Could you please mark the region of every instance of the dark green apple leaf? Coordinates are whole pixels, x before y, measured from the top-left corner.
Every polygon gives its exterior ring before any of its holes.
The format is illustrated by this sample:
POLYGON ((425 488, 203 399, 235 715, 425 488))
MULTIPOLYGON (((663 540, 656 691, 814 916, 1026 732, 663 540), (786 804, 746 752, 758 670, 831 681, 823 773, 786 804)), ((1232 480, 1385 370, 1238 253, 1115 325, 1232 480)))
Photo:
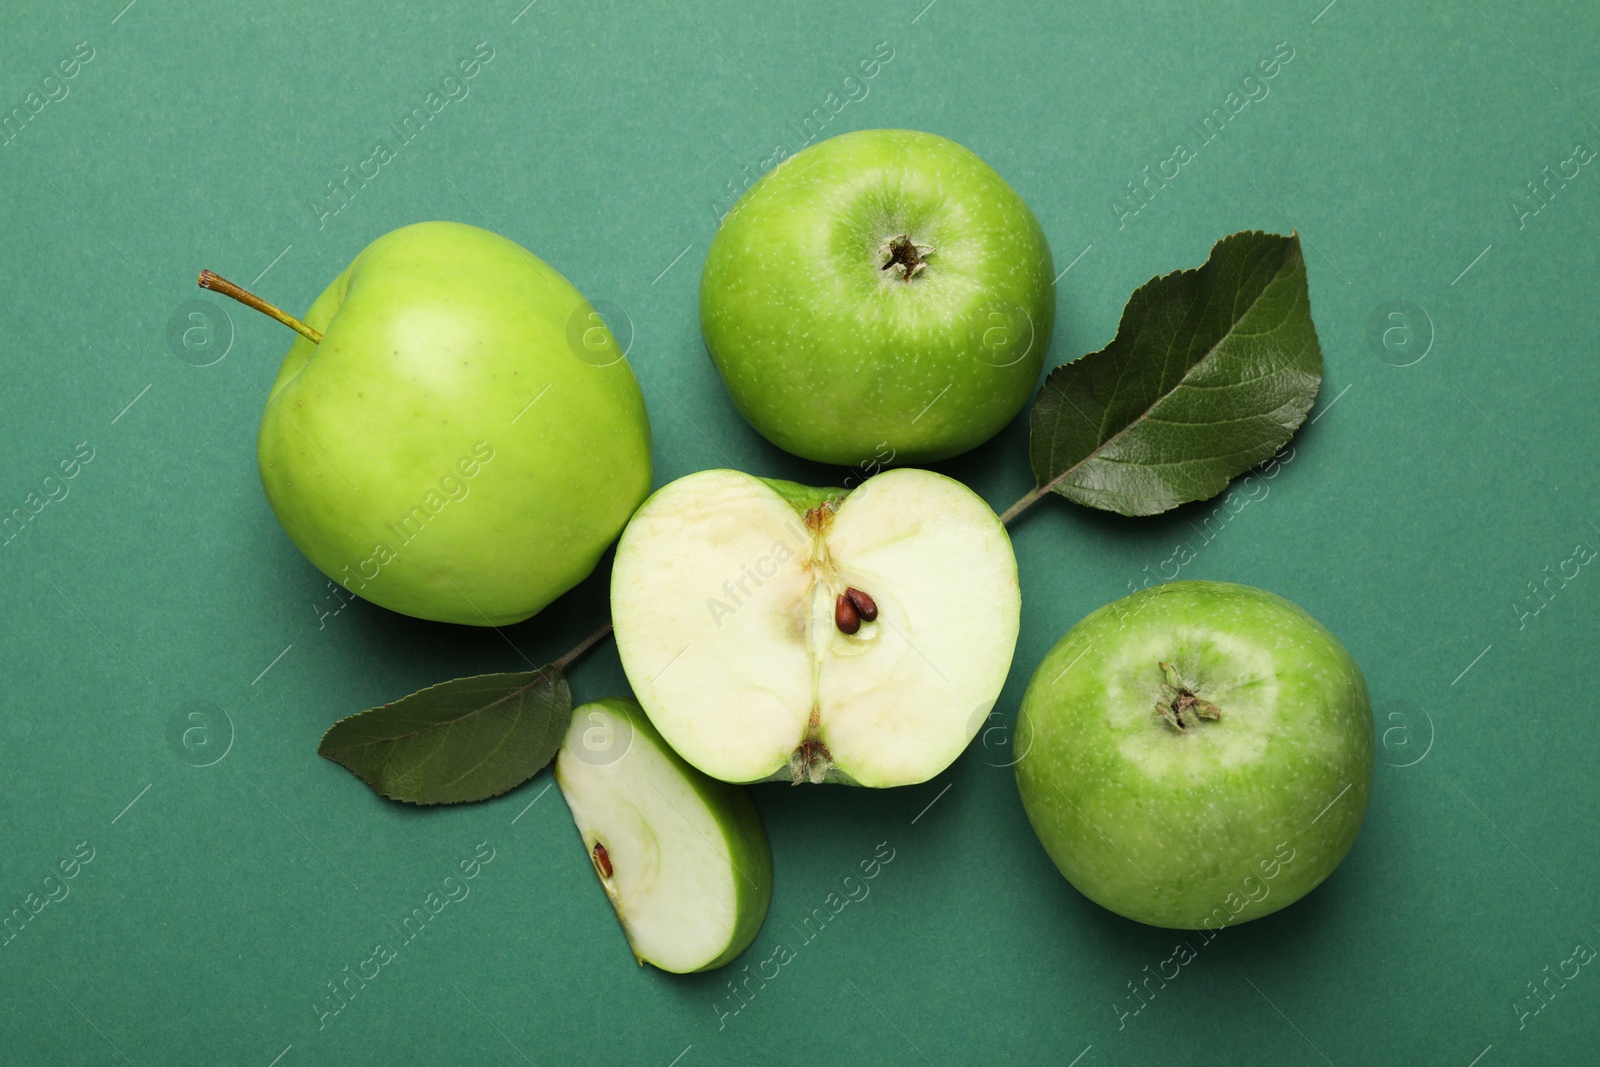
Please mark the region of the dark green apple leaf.
POLYGON ((533 776, 555 756, 569 727, 572 696, 565 676, 554 665, 538 671, 490 674, 455 679, 417 691, 394 702, 342 719, 326 732, 318 748, 319 754, 346 767, 386 798, 425 805, 478 801, 505 793, 533 776))
POLYGON ((1322 357, 1311 316, 1306 273, 1298 237, 1243 231, 1218 241, 1204 266, 1154 278, 1134 292, 1123 313, 1117 334, 1108 347, 1051 371, 1031 412, 1030 456, 1038 487, 1033 497, 1052 491, 1078 503, 1127 515, 1151 515, 1220 493, 1232 478, 1273 455, 1297 430, 1314 404, 1322 379, 1322 357))

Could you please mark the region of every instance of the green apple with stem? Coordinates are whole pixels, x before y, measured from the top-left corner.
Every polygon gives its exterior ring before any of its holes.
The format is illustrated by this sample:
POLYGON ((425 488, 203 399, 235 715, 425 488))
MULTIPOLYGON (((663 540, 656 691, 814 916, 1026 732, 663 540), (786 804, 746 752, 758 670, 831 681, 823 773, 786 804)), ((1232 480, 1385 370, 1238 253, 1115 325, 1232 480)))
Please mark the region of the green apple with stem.
POLYGON ((612 613, 620 659, 637 697, 672 748, 703 772, 726 781, 834 782, 882 787, 922 783, 945 769, 965 749, 992 707, 1007 677, 1019 631, 1020 597, 1016 563, 1006 531, 987 504, 963 484, 931 471, 899 468, 871 477, 854 490, 812 488, 729 470, 699 471, 661 488, 642 506, 620 539, 612 574, 612 613))
POLYGON ((449 222, 428 222, 397 229, 373 242, 338 275, 299 320, 206 271, 200 281, 280 320, 298 331, 269 393, 258 441, 259 468, 267 499, 291 540, 319 570, 351 591, 383 607, 429 620, 499 626, 526 619, 588 575, 647 492, 651 481, 649 426, 640 388, 609 331, 577 288, 521 246, 487 230, 449 222))
POLYGON ((867 130, 831 138, 786 159, 749 189, 724 219, 709 248, 700 285, 700 320, 706 346, 737 407, 754 428, 779 447, 810 460, 847 465, 883 458, 886 447, 900 463, 926 463, 964 452, 987 440, 1016 415, 1034 388, 1050 341, 1055 313, 1053 260, 1041 225, 1019 194, 974 152, 935 134, 905 130, 867 130))
POLYGON ((1331 874, 1352 847, 1366 810, 1374 761, 1374 732, 1368 690, 1361 672, 1345 647, 1309 614, 1283 598, 1245 585, 1205 581, 1176 581, 1140 591, 1089 614, 1048 653, 1030 682, 1018 717, 1016 778, 1027 815, 1050 857, 1078 891, 1111 911, 1149 925, 1184 929, 1219 928, 1267 915, 1303 897, 1331 874))
POLYGON ((691 767, 665 743, 635 702, 613 697, 576 708, 567 737, 557 755, 554 772, 595 871, 618 917, 636 960, 676 974, 707 970, 731 962, 754 940, 765 917, 773 885, 769 845, 755 807, 742 787, 713 780, 691 767))

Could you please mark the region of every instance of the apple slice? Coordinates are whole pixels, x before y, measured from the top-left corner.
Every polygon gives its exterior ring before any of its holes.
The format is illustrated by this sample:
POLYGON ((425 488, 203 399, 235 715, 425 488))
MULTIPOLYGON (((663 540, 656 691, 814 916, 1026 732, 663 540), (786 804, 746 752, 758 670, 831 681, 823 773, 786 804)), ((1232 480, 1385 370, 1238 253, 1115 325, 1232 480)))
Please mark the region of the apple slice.
POLYGON ((716 968, 736 958, 755 938, 767 911, 772 885, 771 852, 756 809, 742 788, 708 778, 688 765, 665 743, 635 702, 615 697, 578 707, 553 770, 592 862, 640 965, 648 962, 667 972, 686 973, 716 968))
POLYGON ((1019 628, 1020 594, 1015 559, 1005 529, 985 502, 961 483, 927 470, 898 469, 875 476, 854 490, 814 489, 728 470, 699 471, 659 489, 635 514, 619 543, 612 576, 612 612, 621 661, 637 696, 672 747, 699 770, 726 781, 832 781, 880 787, 920 783, 936 775, 960 755, 993 705, 1009 672, 1019 628))

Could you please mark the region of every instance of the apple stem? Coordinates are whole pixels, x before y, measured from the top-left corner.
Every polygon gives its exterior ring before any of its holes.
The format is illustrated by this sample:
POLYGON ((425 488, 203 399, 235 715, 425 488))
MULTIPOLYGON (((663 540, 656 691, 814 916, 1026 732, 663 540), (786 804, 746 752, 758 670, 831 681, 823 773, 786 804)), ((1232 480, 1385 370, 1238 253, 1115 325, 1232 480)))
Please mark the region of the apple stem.
POLYGON ((201 270, 197 284, 202 288, 217 292, 236 300, 264 314, 291 328, 314 344, 319 344, 323 337, 322 333, 308 326, 299 320, 241 287, 208 270, 201 270))
POLYGON ((1007 526, 1019 515, 1044 496, 1050 491, 1050 486, 1041 486, 1031 491, 1006 510, 1000 517, 1001 524, 1007 526))
POLYGON ((1163 674, 1164 680, 1162 686, 1164 698, 1155 705, 1157 712, 1170 725, 1181 732, 1203 720, 1217 721, 1220 717, 1220 709, 1217 705, 1198 696, 1190 685, 1184 681, 1173 664, 1158 661, 1158 667, 1163 674))
POLYGON ((908 283, 926 266, 925 257, 934 251, 932 246, 916 244, 909 235, 903 234, 890 240, 882 249, 885 259, 880 269, 886 272, 898 266, 900 272, 899 276, 908 283))
POLYGON ((553 667, 558 671, 563 671, 575 661, 606 637, 612 633, 613 627, 609 620, 605 625, 591 634, 571 650, 554 662, 553 667))

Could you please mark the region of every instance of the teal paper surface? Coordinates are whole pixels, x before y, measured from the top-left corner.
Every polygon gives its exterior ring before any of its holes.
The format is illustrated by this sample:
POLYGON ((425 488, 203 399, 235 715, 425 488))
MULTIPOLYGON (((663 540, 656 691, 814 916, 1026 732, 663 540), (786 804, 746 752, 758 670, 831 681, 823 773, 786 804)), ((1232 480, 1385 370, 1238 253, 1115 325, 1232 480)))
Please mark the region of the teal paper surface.
MULTIPOLYGON (((19 1064, 822 1063, 1506 1064, 1591 1062, 1600 1032, 1600 918, 1594 670, 1600 627, 1595 286, 1600 261, 1600 13, 1583 4, 1305 2, 716 4, 704 0, 360 5, 277 0, 214 9, 154 0, 46 4, 11 4, 0 40, 0 298, 5 386, 0 404, 0 616, 1 994, 0 1061, 19 1064), (314 749, 335 719, 449 677, 549 662, 605 621, 608 566, 536 618, 500 633, 414 621, 341 596, 287 541, 261 495, 254 448, 265 393, 291 337, 281 326, 193 286, 205 266, 300 312, 364 245, 403 223, 440 217, 497 229, 559 268, 616 324, 652 413, 657 484, 712 466, 826 486, 852 474, 781 455, 738 418, 700 343, 696 309, 698 270, 720 215, 771 160, 819 137, 872 126, 928 129, 968 145, 1008 179, 1039 215, 1061 272, 1052 365, 1104 346, 1131 291, 1153 275, 1199 264, 1218 237, 1245 228, 1301 233, 1327 376, 1313 415, 1269 477, 1154 519, 1123 520, 1048 498, 1012 527, 1024 589, 1023 628, 1010 681, 978 742, 935 781, 900 790, 754 788, 773 847, 776 886, 766 928, 731 968, 683 979, 636 967, 548 771, 495 802, 427 811, 386 802, 314 749), (1178 576, 1250 582, 1293 599, 1338 634, 1367 673, 1381 742, 1368 822, 1344 866, 1300 904, 1206 942, 1116 919, 1072 890, 1033 839, 1013 786, 1009 729, 1033 666, 1079 617, 1134 587, 1178 576), (877 863, 868 894, 832 909, 862 862, 877 863)), ((1023 417, 986 446, 941 466, 1002 510, 1031 488, 1023 417)), ((570 672, 578 700, 627 692, 609 643, 570 672)))

